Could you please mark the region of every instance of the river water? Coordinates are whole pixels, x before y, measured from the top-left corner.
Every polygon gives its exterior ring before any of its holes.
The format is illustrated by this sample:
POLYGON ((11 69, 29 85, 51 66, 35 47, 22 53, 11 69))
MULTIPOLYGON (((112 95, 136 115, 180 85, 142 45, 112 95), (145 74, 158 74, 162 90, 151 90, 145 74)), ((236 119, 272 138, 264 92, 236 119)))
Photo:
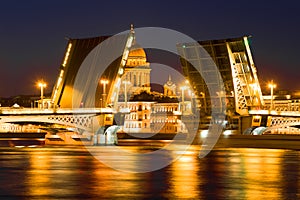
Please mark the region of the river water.
MULTIPOLYGON (((277 149, 233 148, 215 149, 205 157, 200 159, 198 157, 200 146, 194 145, 175 161, 161 169, 144 173, 130 173, 116 170, 102 163, 83 147, 75 146, 63 146, 25 147, 21 148, 13 147, 0 147, 0 199, 256 199, 300 199, 300 151, 277 149)), ((140 165, 134 156, 125 159, 116 155, 114 151, 109 152, 106 146, 92 147, 99 152, 106 151, 106 156, 121 166, 140 165)), ((129 151, 143 153, 154 149, 143 146, 124 146, 123 148, 129 151)), ((174 156, 174 152, 168 151, 170 157, 174 156)))

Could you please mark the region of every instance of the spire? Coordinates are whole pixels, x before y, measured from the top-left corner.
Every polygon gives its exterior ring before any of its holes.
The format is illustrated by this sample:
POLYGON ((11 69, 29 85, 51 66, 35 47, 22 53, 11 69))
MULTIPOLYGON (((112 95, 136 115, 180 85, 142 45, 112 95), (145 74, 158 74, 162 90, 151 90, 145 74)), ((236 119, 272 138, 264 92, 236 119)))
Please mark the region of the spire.
POLYGON ((171 75, 169 74, 168 78, 167 85, 173 85, 173 83, 171 79, 171 75))
POLYGON ((131 23, 130 28, 131 33, 134 33, 134 25, 132 24, 131 23))
POLYGON ((130 32, 132 35, 133 36, 133 40, 132 45, 135 45, 136 41, 135 40, 135 35, 134 26, 132 23, 130 26, 130 32))

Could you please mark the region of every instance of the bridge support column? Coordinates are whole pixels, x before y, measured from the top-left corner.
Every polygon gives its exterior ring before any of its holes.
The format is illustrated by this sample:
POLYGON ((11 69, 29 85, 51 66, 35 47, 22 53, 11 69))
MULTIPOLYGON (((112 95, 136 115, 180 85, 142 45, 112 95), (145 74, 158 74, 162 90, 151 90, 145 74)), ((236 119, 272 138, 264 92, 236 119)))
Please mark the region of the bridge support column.
POLYGON ((117 132, 120 127, 118 126, 112 125, 114 126, 111 126, 106 129, 105 128, 104 126, 99 128, 95 134, 94 139, 94 145, 113 145, 118 143, 117 132))
POLYGON ((105 127, 100 127, 96 132, 94 136, 94 145, 103 144, 105 144, 105 133, 104 135, 105 131, 105 127))

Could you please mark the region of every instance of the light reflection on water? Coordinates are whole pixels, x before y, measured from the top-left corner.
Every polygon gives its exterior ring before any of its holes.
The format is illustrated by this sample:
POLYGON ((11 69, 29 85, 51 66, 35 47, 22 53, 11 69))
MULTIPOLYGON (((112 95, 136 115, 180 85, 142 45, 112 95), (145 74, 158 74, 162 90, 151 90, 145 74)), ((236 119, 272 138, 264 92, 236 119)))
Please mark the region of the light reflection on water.
MULTIPOLYGON (((156 198, 173 199, 261 199, 299 199, 300 178, 299 169, 300 154, 298 151, 286 150, 256 149, 245 148, 227 149, 216 149, 203 159, 198 158, 199 146, 192 146, 187 152, 169 166, 157 171, 146 173, 128 173, 117 171, 106 166, 92 156, 82 147, 56 147, 28 148, 0 148, 0 198, 21 199, 56 199, 60 198, 75 199, 152 199, 156 198)), ((95 147, 99 151, 103 150, 120 165, 139 165, 139 161, 135 159, 134 154, 129 158, 121 159, 114 153, 109 154, 106 147, 95 147)), ((136 146, 121 147, 134 152, 146 152, 147 148, 136 146)), ((169 152, 169 157, 175 157, 176 152, 169 152)))

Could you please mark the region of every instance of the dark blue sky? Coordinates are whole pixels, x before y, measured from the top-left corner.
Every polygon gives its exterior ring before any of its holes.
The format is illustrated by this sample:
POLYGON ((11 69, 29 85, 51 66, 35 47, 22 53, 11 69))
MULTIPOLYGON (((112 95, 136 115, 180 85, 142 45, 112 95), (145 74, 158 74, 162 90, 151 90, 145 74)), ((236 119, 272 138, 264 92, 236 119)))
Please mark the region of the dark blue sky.
POLYGON ((202 40, 226 38, 248 35, 253 35, 252 44, 253 52, 262 87, 271 79, 278 83, 280 89, 300 89, 299 73, 300 65, 298 48, 300 44, 299 36, 300 30, 300 18, 297 1, 211 1, 122 1, 118 2, 88 1, 18 1, 17 0, 0 2, 0 65, 1 69, 0 84, 0 96, 8 96, 20 94, 40 94, 34 83, 40 78, 45 79, 49 85, 46 91, 50 92, 57 76, 67 42, 65 36, 73 38, 115 34, 128 29, 132 22, 137 27, 161 27, 173 29, 188 35, 197 40, 202 40))

